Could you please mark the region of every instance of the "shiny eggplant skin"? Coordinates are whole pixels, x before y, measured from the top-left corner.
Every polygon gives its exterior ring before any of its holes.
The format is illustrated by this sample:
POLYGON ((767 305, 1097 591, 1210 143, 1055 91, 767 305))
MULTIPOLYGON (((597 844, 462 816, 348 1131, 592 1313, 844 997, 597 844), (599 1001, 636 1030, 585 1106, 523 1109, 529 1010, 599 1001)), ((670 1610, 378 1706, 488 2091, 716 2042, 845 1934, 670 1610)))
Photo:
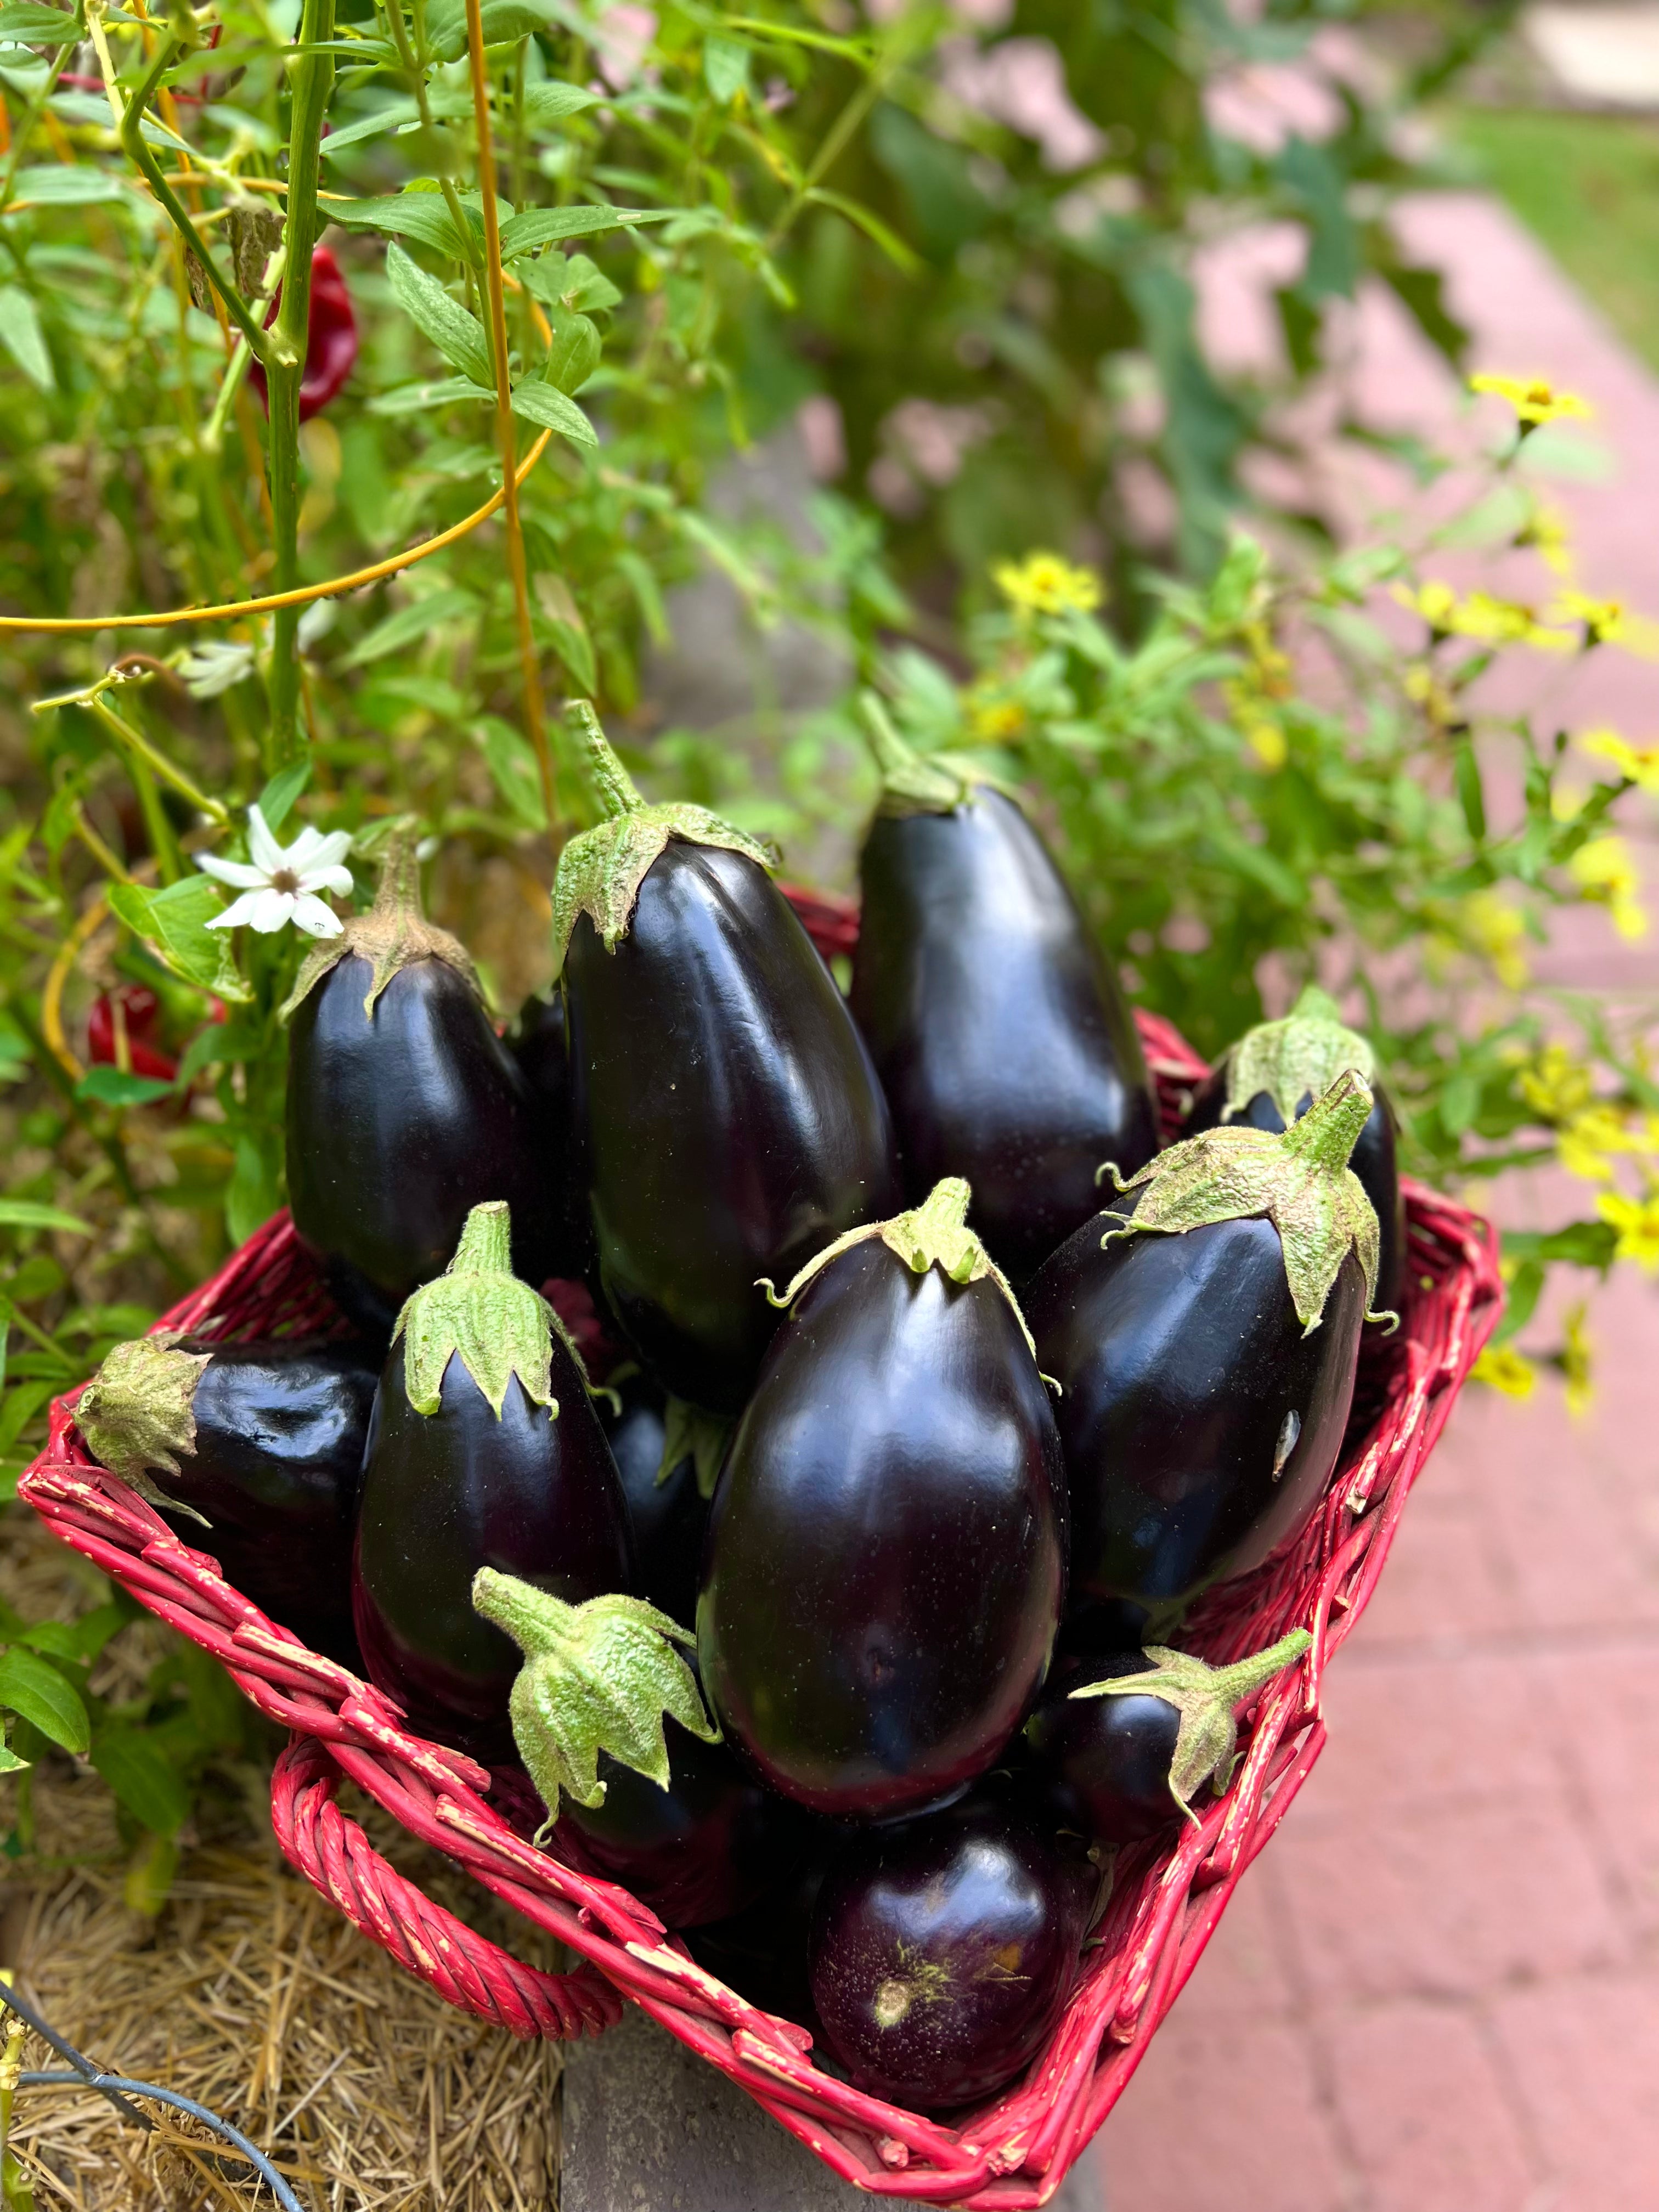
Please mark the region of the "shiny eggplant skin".
POLYGON ((1024 1300, 1042 1369, 1061 1386, 1057 1413, 1072 1498, 1072 1603, 1077 1609, 1103 1603, 1121 1627, 1139 1609, 1163 1629, 1203 1588, 1257 1565, 1303 1524, 1322 1493, 1340 1450, 1351 1401, 1366 1297, 1363 1270, 1352 1250, 1343 1261, 1318 1328, 1305 1335, 1291 1300, 1279 1234, 1268 1220, 1253 1216, 1170 1234, 1147 1232, 1101 1242, 1113 1221, 1103 1216, 1080 1228, 1038 1273, 1024 1300))
POLYGON ((862 850, 860 926, 849 1000, 892 1109, 908 1203, 916 1204, 943 1176, 963 1176, 973 1188, 975 1225, 993 1256, 1018 1285, 1099 1206, 1096 1171, 1109 1159, 1127 1177, 1158 1150, 1157 1108, 1134 1023, 1117 984, 1038 835, 1013 801, 982 787, 950 813, 877 817, 862 850))
POLYGON ((611 1413, 604 1393, 595 1401, 629 1504, 633 1528, 636 1593, 685 1627, 694 1622, 702 1553, 710 1508, 699 1492, 694 1461, 689 1452, 659 1484, 657 1479, 665 1438, 664 1398, 649 1379, 641 1374, 625 1378, 617 1388, 623 1406, 620 1413, 611 1413))
POLYGON ((811 1990, 827 2042, 860 2088, 902 2106, 942 2111, 989 2095, 1020 2073, 1057 2021, 1076 1971, 1093 1889, 1086 1863, 1064 1855, 1032 1825, 996 1803, 972 1801, 913 1821, 875 1829, 848 1844, 832 1863, 817 1902, 810 1941, 811 1990))
POLYGON ((773 1346, 717 1485, 702 1568, 696 1627, 702 1676, 728 1736, 771 1788, 834 1817, 889 1817, 938 1802, 988 1768, 1024 1717, 1048 1667, 1066 1583, 1066 1490, 1053 1412, 1012 1306, 989 1278, 958 1286, 933 1267, 918 1276, 876 1239, 842 1252, 807 1287, 773 1346))
POLYGON ((1085 1685, 1152 1671, 1152 1663, 1139 1650, 1103 1656, 1068 1669, 1058 1667, 1024 1732, 1035 1769, 1082 1832, 1096 1843, 1125 1844, 1158 1833, 1183 1817, 1169 1784, 1182 1717, 1178 1709, 1167 1699, 1148 1694, 1074 1698, 1072 1693, 1085 1685))
POLYGON ((782 1878, 805 1850, 812 1825, 809 1816, 757 1784, 724 1745, 701 1742, 668 1717, 664 1724, 672 1776, 668 1790, 601 1752, 598 1769, 607 1796, 597 1808, 567 1802, 561 1826, 574 1830, 580 1850, 595 1871, 625 1887, 673 1929, 701 1926, 738 1913, 782 1878))
POLYGON ((507 1044, 531 1094, 537 1158, 547 1164, 550 1273, 570 1279, 580 1279, 592 1270, 591 1242, 570 1170, 570 1086, 563 996, 556 989, 550 998, 531 997, 521 1007, 507 1044))
POLYGON ((577 918, 563 969, 578 1174, 586 1191, 601 1285, 612 1311, 645 1364, 670 1393, 718 1413, 739 1411, 778 1320, 755 1285, 763 1276, 781 1283, 845 1230, 896 1211, 897 1189, 890 1119, 867 1054, 830 975, 782 895, 758 864, 736 852, 671 841, 644 878, 628 931, 608 953, 586 914, 577 918))
POLYGON ((164 1478, 167 1493, 206 1516, 210 1530, 184 1515, 167 1516, 183 1540, 216 1556, 227 1579, 276 1622, 300 1635, 307 1644, 356 1665, 350 1601, 350 1558, 356 1493, 379 1369, 374 1352, 356 1343, 282 1340, 199 1347, 211 1352, 191 1400, 196 1432, 194 1451, 179 1453, 179 1473, 164 1478))
POLYGON ((538 1152, 529 1087, 464 975, 441 958, 421 958, 395 974, 367 1017, 363 1007, 374 973, 368 961, 349 953, 314 986, 296 1010, 291 1027, 287 1107, 287 1171, 293 1222, 303 1243, 322 1261, 330 1288, 347 1316, 384 1344, 405 1298, 445 1267, 471 1207, 483 1200, 505 1200, 513 1208, 515 1269, 533 1284, 548 1276, 550 1164, 538 1152))
MULTIPOLYGON (((1382 1087, 1373 1085, 1374 1104, 1355 1144, 1349 1164, 1376 1212, 1379 1227, 1379 1261, 1374 1310, 1398 1312, 1406 1241, 1405 1210, 1397 1168, 1397 1116, 1382 1087)), ((1195 1093, 1182 1131, 1184 1137, 1221 1124, 1227 1096, 1227 1079, 1224 1067, 1213 1073, 1195 1093)), ((1249 1126, 1273 1134, 1282 1132, 1285 1125, 1270 1093, 1257 1092, 1241 1111, 1231 1117, 1232 1126, 1249 1126)), ((1305 1092, 1297 1106, 1298 1120, 1312 1104, 1311 1095, 1305 1092)))
POLYGON ((559 1408, 556 1419, 527 1397, 515 1373, 508 1382, 500 1421, 458 1355, 448 1360, 437 1413, 424 1416, 410 1406, 405 1389, 403 1341, 394 1344, 380 1381, 366 1452, 353 1563, 352 1613, 369 1678, 402 1705, 416 1730, 466 1751, 488 1765, 515 1759, 507 1702, 521 1657, 509 1638, 472 1610, 473 1575, 486 1565, 536 1584, 571 1603, 633 1587, 627 1501, 575 1364, 556 1334, 552 1345, 552 1389, 559 1408))

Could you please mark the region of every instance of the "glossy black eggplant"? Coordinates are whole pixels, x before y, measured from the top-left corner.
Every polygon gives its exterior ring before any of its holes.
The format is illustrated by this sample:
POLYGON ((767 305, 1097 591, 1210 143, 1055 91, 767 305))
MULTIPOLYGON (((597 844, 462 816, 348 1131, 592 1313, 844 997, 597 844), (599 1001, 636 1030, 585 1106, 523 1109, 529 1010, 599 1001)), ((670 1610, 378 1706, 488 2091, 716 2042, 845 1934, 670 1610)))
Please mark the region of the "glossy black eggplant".
POLYGON ((355 1665, 349 1590, 352 1520, 379 1364, 372 1351, 356 1343, 295 1339, 211 1346, 145 1338, 112 1351, 81 1398, 76 1418, 97 1457, 141 1486, 186 1540, 213 1553, 232 1586, 311 1645, 355 1665), (164 1490, 149 1481, 147 1470, 165 1480, 164 1490))
POLYGON ((415 1727, 492 1764, 514 1755, 507 1701, 520 1664, 511 1640, 473 1610, 472 1583, 478 1569, 489 1566, 573 1603, 631 1587, 632 1559, 626 1501, 578 1364, 544 1302, 509 1273, 507 1208, 497 1203, 473 1209, 451 1267, 406 1306, 377 1391, 364 1467, 353 1571, 353 1605, 357 1636, 371 1679, 402 1705, 415 1727))
POLYGON ((401 834, 391 841, 376 906, 310 956, 292 997, 286 1128, 288 1185, 293 1218, 301 1238, 322 1261, 331 1288, 344 1311, 384 1344, 404 1300, 441 1270, 474 1204, 500 1199, 513 1208, 515 1264, 537 1284, 553 1271, 552 1196, 557 1167, 539 1142, 529 1085, 488 1018, 469 957, 457 942, 422 919, 414 845, 401 834))
POLYGON ((946 767, 917 760, 878 720, 889 783, 860 855, 862 903, 849 1000, 894 1114, 907 1201, 916 1204, 942 1176, 963 1176, 973 1188, 976 1224, 988 1250, 1018 1285, 1099 1206, 1096 1171, 1109 1159, 1127 1176, 1158 1148, 1158 1111, 1137 1030, 1118 983, 1041 838, 1014 800, 946 767))
POLYGON ((832 978, 750 840, 696 807, 644 807, 589 715, 585 728, 610 820, 565 847, 555 889, 555 956, 561 958, 569 1036, 572 1126, 605 1297, 641 1358, 670 1393, 718 1413, 740 1410, 776 1322, 753 1286, 761 1276, 781 1280, 848 1228, 890 1211, 897 1198, 890 1118, 866 1052, 832 978))
POLYGON ((1309 986, 1284 1020, 1258 1025, 1231 1048, 1194 1094, 1185 1123, 1185 1134, 1235 1121, 1276 1134, 1303 1115, 1344 1068, 1353 1068, 1371 1087, 1374 1106, 1356 1141, 1349 1164, 1377 1214, 1380 1236, 1376 1304, 1379 1310, 1398 1310, 1406 1242, 1405 1212, 1397 1167, 1398 1120, 1385 1089, 1374 1079, 1372 1049, 1364 1036, 1341 1024, 1335 1003, 1316 987, 1309 986))
POLYGON ((1228 1127, 1206 1133, 1160 1155, 1117 1214, 1102 1215, 1076 1232, 1039 1272, 1024 1300, 1042 1369, 1061 1386, 1057 1412, 1071 1492, 1073 1605, 1115 1604, 1152 1640, 1204 1587, 1258 1564, 1300 1527, 1324 1491, 1342 1440, 1376 1264, 1377 1226, 1368 1200, 1341 1163, 1371 1103, 1358 1079, 1347 1074, 1285 1136, 1228 1127))
POLYGON ((537 1156, 550 1164, 550 1265, 552 1274, 576 1281, 591 1273, 592 1256, 585 1208, 570 1169, 570 1088, 567 1029, 562 994, 556 988, 550 997, 532 996, 521 1007, 507 1042, 526 1081, 532 1098, 537 1156))
POLYGON ((647 1376, 637 1372, 615 1386, 621 1411, 611 1411, 605 1393, 595 1401, 631 1511, 636 1591, 674 1620, 686 1626, 694 1621, 702 1553, 709 1515, 712 1481, 705 1496, 694 1444, 688 1440, 684 1453, 665 1469, 669 1402, 647 1376))
POLYGON ((810 1944, 811 1988, 826 2040, 860 2088, 902 2106, 945 2110, 992 2094, 1025 2068, 1056 2022, 1075 1976, 1096 1883, 1085 1862, 1063 1854, 1036 1827, 1000 1805, 972 1802, 913 1821, 875 1829, 848 1845, 832 1863, 815 1907, 810 1944))
POLYGON ((697 1609, 697 1642, 703 1682, 729 1736, 771 1788, 833 1817, 890 1816, 937 1802, 987 1769, 1024 1715, 1048 1664, 1063 1596, 1066 1565, 1065 1485, 1054 1417, 1012 1296, 963 1224, 967 1186, 946 1182, 922 1209, 842 1240, 788 1289, 799 1302, 775 1339, 715 1490, 697 1609))
POLYGON ((671 1777, 668 1789, 603 1753, 597 1765, 606 1795, 599 1807, 567 1803, 560 1826, 574 1830, 581 1853, 596 1872, 624 1886, 674 1929, 699 1926, 738 1914, 783 1878, 804 1851, 813 1824, 807 1814, 758 1784, 723 1744, 703 1742, 669 1718, 664 1727, 671 1777))

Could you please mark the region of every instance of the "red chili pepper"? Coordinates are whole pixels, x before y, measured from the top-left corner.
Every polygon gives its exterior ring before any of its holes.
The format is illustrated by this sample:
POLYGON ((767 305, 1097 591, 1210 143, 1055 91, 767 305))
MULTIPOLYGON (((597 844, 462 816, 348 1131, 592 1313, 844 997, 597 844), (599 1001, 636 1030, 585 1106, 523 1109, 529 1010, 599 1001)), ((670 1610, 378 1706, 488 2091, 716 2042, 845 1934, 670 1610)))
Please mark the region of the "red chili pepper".
MULTIPOLYGON (((340 392, 355 366, 360 347, 355 313, 346 282, 331 251, 322 245, 313 248, 306 362, 299 396, 299 417, 303 422, 328 404, 340 392)), ((263 368, 256 362, 249 367, 249 381, 266 401, 266 381, 263 368)), ((267 328, 274 321, 281 300, 280 288, 265 320, 267 328)))
POLYGON ((123 983, 95 1001, 88 1019, 88 1055, 94 1064, 119 1066, 118 1035, 125 1029, 128 1067, 132 1074, 172 1083, 177 1075, 177 1062, 156 1047, 153 1033, 161 1009, 156 994, 140 985, 123 983))

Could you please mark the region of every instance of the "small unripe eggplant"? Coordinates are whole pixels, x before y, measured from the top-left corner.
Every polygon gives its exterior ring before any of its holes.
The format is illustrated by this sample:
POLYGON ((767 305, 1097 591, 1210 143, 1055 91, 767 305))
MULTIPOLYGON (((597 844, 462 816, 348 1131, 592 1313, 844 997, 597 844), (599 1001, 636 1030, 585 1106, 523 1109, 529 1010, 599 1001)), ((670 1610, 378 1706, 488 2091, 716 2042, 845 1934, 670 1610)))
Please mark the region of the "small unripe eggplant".
POLYGON ((781 1879, 805 1849, 812 1825, 809 1815, 763 1788, 747 1773, 724 1744, 705 1742, 670 1720, 665 1727, 670 1778, 667 1788, 605 1753, 599 1757, 597 1778, 605 1785, 603 1803, 589 1808, 574 1802, 566 1806, 560 1826, 574 1830, 582 1854, 598 1873, 624 1886, 674 1929, 701 1925, 736 1915, 781 1879))
POLYGON ((776 1322, 753 1288, 758 1278, 785 1279, 847 1229, 891 1210, 897 1195, 890 1119, 867 1054, 829 971, 766 868, 763 848, 701 807, 644 805, 585 706, 576 711, 609 819, 565 846, 554 889, 554 935, 568 1023, 573 1133, 605 1299, 642 1360, 671 1394, 718 1413, 740 1410, 776 1322))
POLYGON ((94 1455, 160 1509, 187 1541, 201 1543, 201 1526, 228 1581, 275 1620, 317 1649, 355 1664, 349 1587, 352 1516, 379 1366, 372 1353, 357 1343, 294 1340, 192 1347, 188 1341, 148 1336, 113 1349, 81 1396, 76 1418, 94 1455))
POLYGON ((1158 1648, 1109 1655, 1053 1679, 1024 1732, 1036 1769, 1090 1838, 1100 1844, 1126 1844, 1158 1833, 1182 1817, 1197 1820, 1190 1799, 1206 1781, 1220 1795, 1231 1783, 1237 1739, 1235 1711, 1304 1652, 1312 1641, 1307 1631, 1297 1629, 1267 1650, 1229 1667, 1212 1668, 1189 1655, 1158 1648))
POLYGON ((474 1205, 499 1199, 513 1209, 515 1264, 535 1284, 553 1272, 550 1228, 555 1178, 563 1167, 539 1147, 531 1095, 521 1072, 489 1021, 471 962, 457 941, 422 917, 413 833, 398 830, 389 839, 376 905, 309 955, 283 1013, 292 1018, 287 1096, 287 1170, 290 1206, 297 1233, 322 1261, 331 1292, 357 1325, 383 1342, 411 1291, 441 1271, 474 1205))
POLYGON ((1066 1583, 1066 1492, 1054 1417, 1013 1294, 964 1224, 968 1186, 947 1180, 921 1209, 839 1239, 791 1283, 780 1303, 790 1308, 735 1436, 714 1498, 702 1574, 696 1635, 703 1684, 728 1734, 769 1787, 831 1817, 887 1817, 937 1802, 988 1768, 1025 1714, 1048 1663, 1066 1583))
POLYGON ((974 1192, 975 1220, 988 1250, 1018 1285, 1098 1207, 1096 1171, 1109 1160, 1127 1175, 1140 1168, 1158 1147, 1157 1106, 1135 1026, 1119 986, 1042 840, 1017 803, 956 763, 920 760, 897 738, 874 701, 866 706, 886 777, 883 801, 862 849, 860 923, 849 999, 893 1111, 907 1201, 916 1204, 942 1176, 963 1176, 974 1192))
POLYGON ((630 1509, 637 1592, 669 1617, 688 1626, 694 1620, 702 1553, 714 1485, 730 1435, 729 1426, 665 1396, 642 1372, 635 1372, 600 1394, 595 1401, 630 1509), (614 1395, 621 1410, 611 1413, 606 1403, 614 1395))
POLYGON ((1194 1096, 1185 1122, 1185 1133, 1240 1122, 1277 1133, 1305 1112, 1345 1069, 1353 1069, 1371 1088, 1374 1106, 1355 1143, 1349 1165, 1370 1200, 1379 1223, 1379 1258, 1375 1303, 1380 1310, 1398 1310, 1406 1243, 1405 1213, 1397 1168, 1397 1118, 1386 1091, 1374 1079, 1374 1051, 1365 1036, 1341 1024, 1338 1006, 1325 993, 1311 984, 1304 989, 1288 1017, 1254 1027, 1227 1052, 1194 1096))
POLYGON ((473 1608, 473 1579, 481 1568, 499 1567, 572 1603, 630 1587, 632 1567, 627 1505, 576 1356, 546 1302, 510 1273, 508 1208, 495 1201, 472 1209, 448 1270, 411 1296, 399 1317, 375 1401, 364 1466, 353 1571, 353 1608, 359 1643, 371 1679, 400 1704, 416 1729, 493 1764, 512 1757, 509 1699, 518 1666, 512 1642, 473 1608))
POLYGON ((1342 1442, 1377 1263, 1376 1215, 1345 1160, 1373 1102, 1363 1081, 1346 1072, 1304 1117, 1279 1136, 1229 1124, 1172 1146, 1126 1187, 1133 1211, 1108 1212, 1075 1233, 1037 1274, 1025 1301, 1042 1368, 1061 1387, 1057 1413, 1071 1492, 1073 1605, 1122 1602, 1147 1624, 1171 1623, 1204 1587, 1257 1565, 1301 1527, 1323 1492, 1342 1442))
POLYGON ((998 1804, 970 1802, 909 1822, 876 1828, 848 1845, 832 1863, 817 1901, 810 1943, 811 1990, 827 2042, 860 2088, 902 2106, 944 2110, 988 2096, 1020 2073, 1055 2025, 1075 1975, 1095 1886, 1086 1863, 1064 1855, 1036 1827, 998 1804))

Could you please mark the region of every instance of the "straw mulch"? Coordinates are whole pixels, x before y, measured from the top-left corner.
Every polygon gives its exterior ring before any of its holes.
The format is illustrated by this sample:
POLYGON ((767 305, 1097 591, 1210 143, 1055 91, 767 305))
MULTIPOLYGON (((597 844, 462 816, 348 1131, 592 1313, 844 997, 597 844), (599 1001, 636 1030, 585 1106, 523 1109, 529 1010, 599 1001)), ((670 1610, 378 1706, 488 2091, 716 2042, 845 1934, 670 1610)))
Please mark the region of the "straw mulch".
MULTIPOLYGON (((523 2043, 446 2007, 353 1930, 283 1864, 255 1808, 262 1772, 252 1760, 203 1799, 164 1908, 150 1919, 123 1898, 131 1855, 118 1838, 111 1798, 97 1777, 53 1754, 35 1770, 36 1850, 0 1875, 0 1959, 46 2020, 100 2066, 187 2094, 231 2122, 270 2154, 313 2212, 557 2212, 561 2056, 557 2046, 523 2043)), ((18 2091, 10 2142, 42 2212, 234 2212, 271 2206, 268 2190, 238 2178, 246 2164, 194 2123, 151 2105, 155 2130, 147 2136, 96 2094, 40 2087, 18 2091)), ((556 1965, 546 1941, 360 1802, 347 1803, 388 1856, 465 1919, 535 1963, 556 1965)), ((0 1591, 32 1617, 79 1611, 99 1595, 69 1554, 30 1532, 33 1517, 9 1513, 0 1531, 0 1591)), ((116 1638, 94 1686, 113 1698, 142 1681, 167 1650, 159 1629, 139 1622, 116 1638)), ((63 2065, 31 2034, 22 2063, 32 2069, 63 2065)))

